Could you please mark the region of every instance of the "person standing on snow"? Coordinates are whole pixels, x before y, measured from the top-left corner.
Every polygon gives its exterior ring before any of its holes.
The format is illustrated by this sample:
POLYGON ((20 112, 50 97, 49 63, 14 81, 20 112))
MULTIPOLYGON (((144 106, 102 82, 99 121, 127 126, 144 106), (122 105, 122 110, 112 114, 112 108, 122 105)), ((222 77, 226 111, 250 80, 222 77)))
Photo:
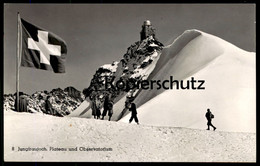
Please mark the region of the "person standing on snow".
POLYGON ((101 114, 100 108, 101 110, 100 101, 97 101, 96 112, 97 119, 99 119, 101 114))
POLYGON ((205 115, 205 117, 206 117, 208 122, 207 123, 208 127, 207 130, 210 130, 210 126, 213 127, 213 128, 215 132, 216 128, 211 122, 214 117, 214 116, 210 110, 208 107, 207 112, 205 115))
POLYGON ((110 101, 108 103, 108 111, 109 121, 110 121, 113 114, 113 103, 114 102, 110 101))
POLYGON ((96 118, 97 112, 97 108, 96 103, 92 102, 91 108, 92 110, 92 114, 94 117, 95 120, 96 118))
POLYGON ((100 119, 104 120, 105 115, 106 117, 106 115, 108 111, 109 120, 110 122, 113 112, 113 105, 112 101, 110 101, 108 96, 106 96, 104 103, 104 109, 102 114, 102 118, 100 119))
POLYGON ((15 110, 17 111, 18 110, 20 112, 28 112, 28 97, 26 95, 22 94, 19 93, 19 103, 17 107, 17 100, 15 100, 15 110))
POLYGON ((91 106, 92 112, 93 117, 94 115, 94 119, 99 119, 101 114, 100 110, 101 104, 99 100, 97 99, 96 98, 94 103, 93 101, 91 106))
POLYGON ((50 99, 50 96, 48 95, 45 102, 45 108, 47 115, 48 113, 52 115, 53 115, 53 111, 52 106, 49 99, 50 99))
POLYGON ((137 114, 136 105, 134 103, 130 103, 129 106, 129 111, 131 111, 132 112, 131 117, 129 121, 129 123, 131 123, 133 119, 134 119, 137 124, 139 124, 138 117, 137 119, 137 114))

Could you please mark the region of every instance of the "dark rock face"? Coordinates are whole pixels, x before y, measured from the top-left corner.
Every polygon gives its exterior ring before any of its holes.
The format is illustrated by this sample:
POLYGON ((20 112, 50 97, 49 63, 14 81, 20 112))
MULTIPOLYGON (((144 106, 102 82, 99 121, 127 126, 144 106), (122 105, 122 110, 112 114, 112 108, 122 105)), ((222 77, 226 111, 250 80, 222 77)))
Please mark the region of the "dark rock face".
POLYGON ((99 109, 102 109, 106 97, 114 103, 121 99, 123 95, 127 95, 127 100, 134 98, 137 91, 134 85, 139 81, 146 80, 149 75, 152 71, 152 69, 155 65, 161 53, 162 48, 163 44, 153 38, 153 35, 148 35, 144 40, 138 41, 131 45, 127 50, 123 57, 119 62, 115 61, 111 64, 106 64, 98 68, 92 79, 89 87, 83 90, 83 94, 87 97, 92 101, 92 105, 98 105, 99 109))
POLYGON ((73 87, 70 86, 70 87, 65 88, 64 91, 68 93, 69 96, 74 98, 74 99, 79 101, 82 102, 83 101, 82 97, 82 93, 73 87))
MULTIPOLYGON (((54 89, 50 92, 46 91, 38 91, 31 95, 22 95, 26 101, 27 105, 27 111, 30 112, 41 112, 46 114, 50 114, 51 113, 46 110, 46 106, 47 100, 48 100, 55 114, 51 115, 58 116, 65 116, 69 114, 80 105, 83 100, 83 94, 79 91, 77 90, 73 87, 68 87, 63 90, 60 88, 54 89)), ((10 94, 8 95, 4 95, 4 109, 7 110, 16 110, 15 107, 15 102, 16 98, 15 94, 10 94)), ((21 100, 19 103, 22 102, 21 100)))
POLYGON ((3 99, 3 103, 4 105, 3 106, 4 110, 15 110, 15 94, 4 94, 3 99))

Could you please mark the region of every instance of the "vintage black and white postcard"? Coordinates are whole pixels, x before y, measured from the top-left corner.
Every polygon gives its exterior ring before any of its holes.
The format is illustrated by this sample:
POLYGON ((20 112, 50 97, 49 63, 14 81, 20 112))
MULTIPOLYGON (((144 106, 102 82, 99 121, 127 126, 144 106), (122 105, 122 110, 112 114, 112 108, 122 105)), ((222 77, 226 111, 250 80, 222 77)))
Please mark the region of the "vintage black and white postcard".
POLYGON ((256 162, 256 31, 255 4, 13 4, 5 3, 4 8, 4 94, 3 98, 4 132, 4 161, 114 162, 256 162))

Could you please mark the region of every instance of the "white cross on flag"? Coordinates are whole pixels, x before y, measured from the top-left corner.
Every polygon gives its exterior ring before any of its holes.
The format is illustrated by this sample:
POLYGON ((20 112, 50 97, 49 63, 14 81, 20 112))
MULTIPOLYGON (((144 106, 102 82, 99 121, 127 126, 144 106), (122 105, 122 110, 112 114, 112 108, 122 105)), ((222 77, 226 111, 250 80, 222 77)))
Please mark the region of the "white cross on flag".
POLYGON ((65 41, 56 35, 43 29, 36 26, 22 19, 21 18, 22 40, 22 49, 21 66, 27 67, 31 67, 39 69, 55 71, 53 72, 57 73, 65 73, 65 56, 67 52, 67 47, 65 41))

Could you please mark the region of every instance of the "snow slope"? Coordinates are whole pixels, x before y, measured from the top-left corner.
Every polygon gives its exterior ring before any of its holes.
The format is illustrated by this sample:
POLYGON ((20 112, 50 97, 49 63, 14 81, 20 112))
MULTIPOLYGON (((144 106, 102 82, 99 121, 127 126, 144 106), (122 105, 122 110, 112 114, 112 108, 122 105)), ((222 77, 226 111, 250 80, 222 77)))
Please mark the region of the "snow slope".
POLYGON ((56 117, 42 114, 20 113, 9 111, 4 111, 4 161, 71 161, 104 162, 109 161, 128 162, 143 161, 150 162, 150 161, 191 162, 256 162, 256 133, 240 133, 202 130, 182 128, 148 126, 142 125, 131 125, 119 122, 113 122, 98 120, 72 117, 56 117), (83 148, 102 148, 110 149, 113 151, 79 151, 83 148), (42 148, 46 148, 47 151, 32 151, 27 148, 42 148), (67 151, 50 151, 50 147, 67 149, 67 151), (18 148, 25 148, 29 151, 18 151, 18 148), (69 151, 68 148, 77 148, 77 151, 69 151))
MULTIPOLYGON (((164 48, 162 53, 154 69, 147 80, 167 80, 172 76, 177 80, 182 80, 186 83, 192 77, 196 80, 205 80, 204 86, 206 90, 165 90, 161 89, 147 90, 143 90, 139 91, 137 96, 134 101, 138 108, 138 116, 141 124, 161 126, 186 127, 200 129, 207 129, 205 116, 206 110, 209 107, 215 116, 213 123, 217 128, 217 130, 225 131, 246 132, 256 132, 256 88, 255 53, 247 52, 215 36, 196 30, 187 30, 181 35, 170 45, 164 48)), ((91 109, 86 101, 69 116, 84 117, 91 118, 91 109)), ((123 110, 124 106, 125 96, 114 105, 115 113, 111 120, 117 120, 119 113, 123 110)), ((128 122, 130 115, 126 110, 125 117, 119 121, 128 122)))
MULTIPOLYGON (((196 30, 190 30, 185 32, 173 42, 173 44, 165 48, 154 70, 150 75, 149 80, 168 80, 170 76, 174 76, 175 80, 190 80, 191 76, 196 80, 205 80, 205 90, 148 90, 142 90, 135 100, 138 107, 138 117, 141 123, 150 125, 184 127, 200 129, 207 129, 205 116, 206 110, 209 107, 215 116, 213 123, 217 128, 217 130, 225 131, 246 132, 256 132, 256 102, 255 53, 247 52, 215 36, 196 30)), ((119 121, 128 122, 130 113, 119 121)))
POLYGON ((88 110, 91 110, 91 106, 89 101, 85 100, 84 100, 79 107, 78 107, 70 114, 66 116, 69 117, 76 117, 87 118, 91 118, 91 116, 92 116, 90 111, 88 110))

